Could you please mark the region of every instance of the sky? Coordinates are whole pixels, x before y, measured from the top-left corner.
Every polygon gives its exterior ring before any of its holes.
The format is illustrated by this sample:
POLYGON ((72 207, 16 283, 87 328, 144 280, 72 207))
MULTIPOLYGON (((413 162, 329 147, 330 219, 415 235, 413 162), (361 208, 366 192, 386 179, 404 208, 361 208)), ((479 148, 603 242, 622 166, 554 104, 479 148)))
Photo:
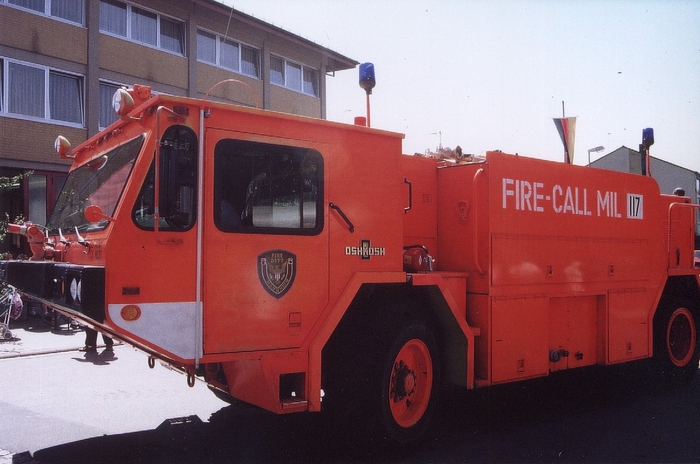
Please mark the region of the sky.
MULTIPOLYGON (((291 32, 359 62, 373 62, 377 81, 371 97, 371 127, 404 133, 403 151, 407 154, 460 145, 464 153, 482 155, 491 149, 560 162, 564 157, 564 148, 552 118, 577 117, 573 164, 587 165, 589 149, 603 145, 604 151, 590 154, 592 161, 624 145, 638 150, 644 128, 653 127, 655 143, 649 151, 653 156, 700 173, 700 0, 295 0, 223 0, 226 5, 291 32)), ((359 87, 359 67, 327 77, 327 120, 349 123, 366 113, 365 91, 359 87)))

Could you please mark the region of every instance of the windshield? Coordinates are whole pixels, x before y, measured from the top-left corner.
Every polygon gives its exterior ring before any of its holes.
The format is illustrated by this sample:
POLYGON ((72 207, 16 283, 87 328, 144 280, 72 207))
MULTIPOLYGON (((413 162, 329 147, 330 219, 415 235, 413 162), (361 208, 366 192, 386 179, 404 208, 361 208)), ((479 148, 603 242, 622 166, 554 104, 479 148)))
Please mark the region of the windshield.
POLYGON ((98 205, 106 216, 112 216, 133 166, 135 160, 143 145, 144 136, 140 136, 77 168, 70 173, 59 196, 56 205, 46 226, 51 231, 57 232, 59 228, 65 231, 72 231, 76 226, 80 230, 96 230, 103 229, 109 222, 106 220, 90 224, 84 216, 85 207, 92 205, 98 205))

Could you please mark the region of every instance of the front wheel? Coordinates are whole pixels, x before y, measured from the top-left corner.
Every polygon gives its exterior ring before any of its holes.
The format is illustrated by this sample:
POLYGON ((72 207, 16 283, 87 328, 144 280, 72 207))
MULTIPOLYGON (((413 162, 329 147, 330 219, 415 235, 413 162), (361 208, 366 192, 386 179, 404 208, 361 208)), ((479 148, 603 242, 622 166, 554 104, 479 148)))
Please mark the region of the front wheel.
POLYGON ((406 327, 397 334, 386 353, 379 381, 381 408, 381 421, 388 440, 400 443, 409 443, 418 440, 428 430, 432 416, 437 405, 440 374, 440 360, 436 342, 432 333, 424 324, 414 324, 406 327))
POLYGON ((655 322, 655 355, 664 373, 680 380, 690 380, 698 370, 698 363, 700 356, 700 347, 698 343, 698 309, 688 302, 678 302, 666 307, 655 322))

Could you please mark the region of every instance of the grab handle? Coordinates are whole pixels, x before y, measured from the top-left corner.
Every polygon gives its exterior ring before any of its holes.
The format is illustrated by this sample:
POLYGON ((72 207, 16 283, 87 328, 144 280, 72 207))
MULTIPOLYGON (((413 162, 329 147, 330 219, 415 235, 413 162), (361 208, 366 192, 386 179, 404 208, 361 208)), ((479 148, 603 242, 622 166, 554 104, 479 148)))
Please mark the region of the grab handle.
POLYGON ((476 172, 474 176, 473 182, 474 198, 474 220, 473 243, 473 253, 475 266, 477 271, 482 278, 484 277, 484 273, 480 265, 478 257, 478 219, 479 217, 477 209, 478 207, 478 201, 477 181, 480 176, 484 170, 483 168, 479 168, 476 172))
POLYGON ((353 224, 345 214, 340 207, 335 204, 332 202, 330 202, 329 205, 330 208, 333 209, 338 212, 338 213, 348 226, 349 231, 354 234, 354 226, 353 224))
POLYGON ((404 178, 404 184, 405 182, 408 186, 408 190, 409 202, 408 207, 404 207, 404 214, 407 214, 412 208, 413 201, 412 200, 413 196, 412 189, 412 183, 406 178, 404 178))

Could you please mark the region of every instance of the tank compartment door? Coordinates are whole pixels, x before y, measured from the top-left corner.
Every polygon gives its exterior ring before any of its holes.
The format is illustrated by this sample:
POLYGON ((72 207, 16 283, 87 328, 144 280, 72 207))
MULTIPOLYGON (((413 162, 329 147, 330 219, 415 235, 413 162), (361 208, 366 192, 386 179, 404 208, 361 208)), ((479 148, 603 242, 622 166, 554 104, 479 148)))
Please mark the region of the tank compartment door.
POLYGON ((597 343, 598 309, 599 300, 603 305, 604 297, 588 296, 549 298, 549 371, 555 371, 595 364, 597 360, 597 343))
POLYGON ((649 356, 649 333, 648 321, 650 309, 653 305, 653 301, 657 289, 641 289, 629 289, 610 292, 609 297, 608 326, 608 363, 614 363, 643 358, 649 356))
POLYGON ((547 333, 548 301, 546 297, 540 296, 525 296, 513 298, 492 298, 492 382, 499 382, 545 375, 548 373, 548 340, 547 333))

